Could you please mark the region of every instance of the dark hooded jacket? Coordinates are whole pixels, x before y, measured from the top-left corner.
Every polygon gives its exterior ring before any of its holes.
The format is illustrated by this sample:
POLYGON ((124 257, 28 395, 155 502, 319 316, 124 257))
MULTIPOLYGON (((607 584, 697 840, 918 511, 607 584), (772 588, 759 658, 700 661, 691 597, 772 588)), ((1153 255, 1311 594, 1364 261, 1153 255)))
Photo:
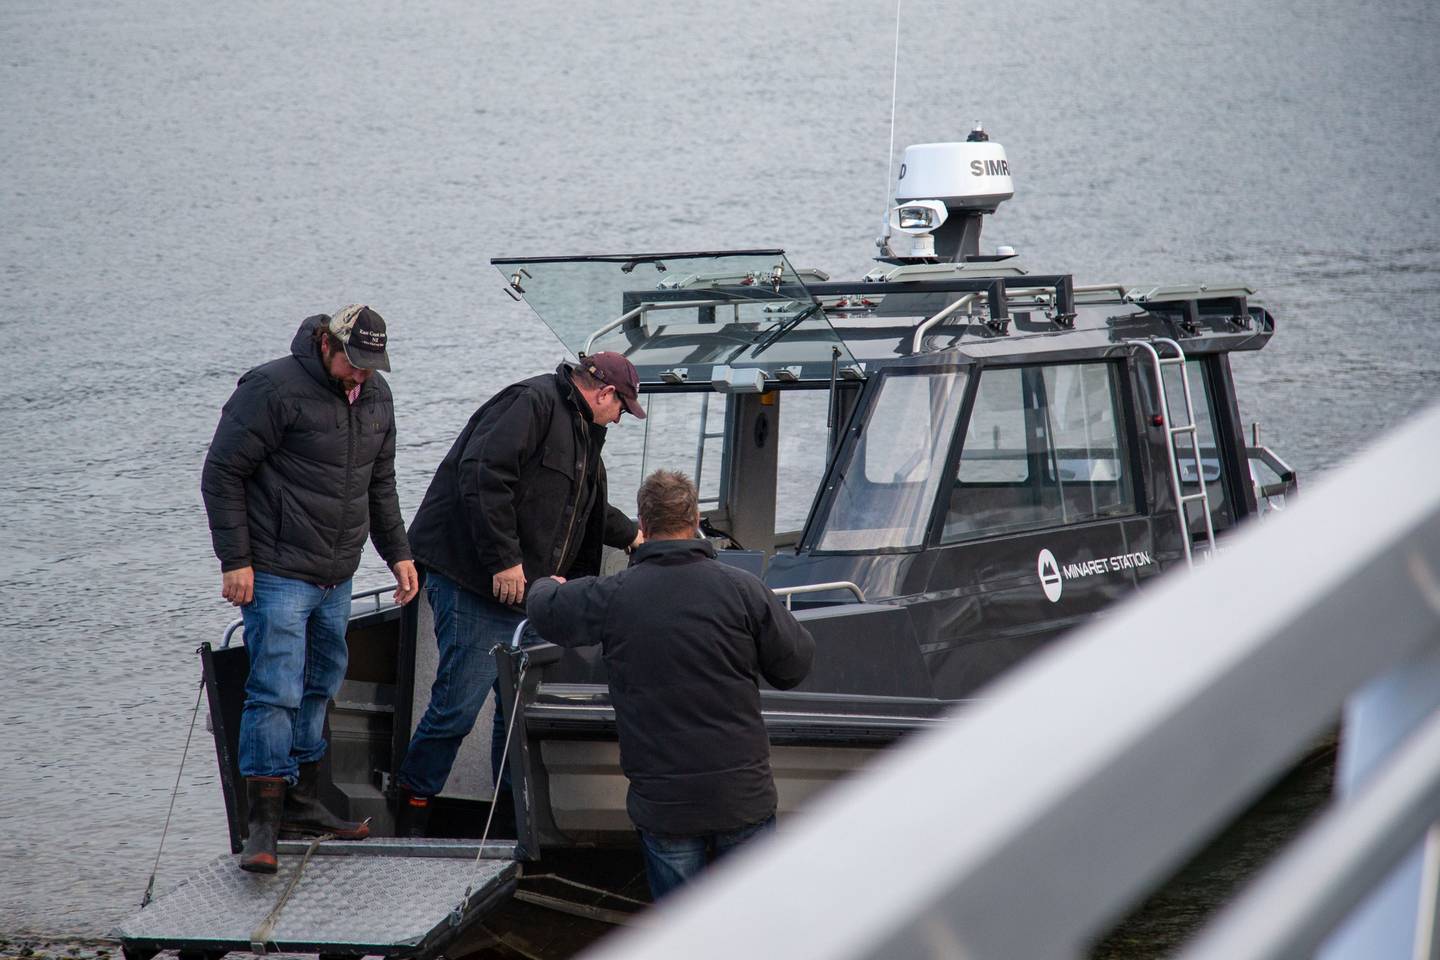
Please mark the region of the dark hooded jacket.
POLYGON ((625 548, 636 538, 637 525, 608 502, 608 488, 601 453, 607 430, 592 421, 584 399, 571 382, 569 365, 561 364, 557 371, 512 384, 488 400, 472 416, 437 469, 408 533, 416 561, 441 573, 482 598, 491 598, 493 575, 521 563, 528 583, 551 575, 583 575, 599 573, 603 545, 625 548))
POLYGON ((378 371, 367 378, 354 405, 348 404, 342 384, 326 373, 313 333, 329 317, 319 314, 303 321, 291 344, 291 355, 255 367, 242 376, 224 408, 205 462, 201 485, 214 547, 224 572, 250 565, 257 570, 322 585, 337 584, 350 578, 357 568, 367 533, 387 565, 411 558, 397 496, 394 466, 395 432, 392 393, 378 371))
POLYGON ((546 640, 563 646, 602 645, 612 704, 615 710, 622 768, 630 783, 626 806, 633 823, 649 833, 672 836, 697 836, 730 831, 765 820, 775 812, 777 797, 769 760, 769 743, 761 711, 759 678, 783 690, 801 683, 813 664, 814 640, 770 589, 752 574, 718 562, 708 540, 651 540, 635 550, 628 568, 609 577, 572 580, 562 585, 550 578, 532 584, 526 610, 531 623, 546 640))

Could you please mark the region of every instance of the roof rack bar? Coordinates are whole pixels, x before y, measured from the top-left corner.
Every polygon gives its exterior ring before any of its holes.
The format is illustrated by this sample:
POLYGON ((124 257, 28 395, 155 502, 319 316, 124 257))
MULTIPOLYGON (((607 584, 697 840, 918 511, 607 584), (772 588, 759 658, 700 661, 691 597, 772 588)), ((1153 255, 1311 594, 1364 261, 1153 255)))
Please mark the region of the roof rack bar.
POLYGON ((936 280, 853 281, 835 281, 807 283, 805 288, 816 297, 849 294, 879 294, 907 292, 987 292, 996 281, 1015 289, 1038 288, 1056 288, 1069 274, 1033 275, 959 278, 936 280))
POLYGON ((995 278, 990 284, 986 293, 990 315, 989 325, 998 332, 1004 333, 1008 328, 1010 318, 1004 278, 995 278))
POLYGON ((1122 301, 1129 296, 1127 289, 1122 283, 1100 283, 1080 285, 1073 288, 1074 293, 1079 294, 1114 292, 1122 301))
POLYGON ((1047 314, 1053 311, 1053 321, 1059 326, 1072 329, 1076 315, 1075 287, 1071 275, 1060 275, 1053 284, 1037 285, 1030 284, 1024 285, 1017 283, 1007 284, 1007 292, 1024 293, 1034 289, 1043 290, 1048 288, 1054 291, 1053 296, 1036 294, 1036 298, 1047 309, 1047 314))
POLYGON ((1055 287, 1056 293, 1056 322, 1060 325, 1066 327, 1073 327, 1076 315, 1073 275, 1067 274, 1061 276, 1055 287))
MULTIPOLYGON (((998 333, 1007 333, 1010 320, 1007 296, 1012 286, 1016 291, 1047 288, 1054 291, 1055 320, 1062 326, 1072 326, 1075 314, 1075 304, 1073 276, 1069 274, 1056 274, 905 281, 827 282, 810 284, 807 288, 816 298, 851 294, 882 295, 894 293, 959 293, 984 294, 990 315, 986 325, 998 333)), ((921 335, 954 311, 942 311, 921 322, 916 336, 912 340, 912 353, 918 352, 921 335)))

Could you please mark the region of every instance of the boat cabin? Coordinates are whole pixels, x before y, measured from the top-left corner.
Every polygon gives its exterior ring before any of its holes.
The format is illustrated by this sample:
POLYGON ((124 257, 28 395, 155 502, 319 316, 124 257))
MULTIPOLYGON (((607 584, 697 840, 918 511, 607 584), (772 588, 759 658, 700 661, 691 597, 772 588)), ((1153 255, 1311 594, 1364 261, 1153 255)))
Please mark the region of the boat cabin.
MULTIPOLYGON (((659 465, 691 473, 702 490, 702 530, 721 544, 720 559, 750 568, 789 601, 818 641, 815 670, 797 690, 763 692, 783 810, 801 806, 814 790, 857 765, 867 752, 927 723, 1042 646, 1171 567, 1202 561, 1232 529, 1294 490, 1294 474, 1266 449, 1246 445, 1228 355, 1265 346, 1275 321, 1245 287, 1079 285, 1067 274, 1030 274, 1010 256, 950 262, 886 261, 860 280, 836 281, 816 270, 796 270, 781 250, 749 251, 495 260, 510 289, 532 306, 572 352, 621 351, 637 365, 648 418, 642 427, 612 431, 606 450, 613 502, 619 502, 659 465)), ((623 780, 606 784, 597 770, 619 769, 599 650, 555 651, 521 701, 531 781, 542 781, 531 816, 542 820, 532 843, 600 842, 624 834, 623 780)))

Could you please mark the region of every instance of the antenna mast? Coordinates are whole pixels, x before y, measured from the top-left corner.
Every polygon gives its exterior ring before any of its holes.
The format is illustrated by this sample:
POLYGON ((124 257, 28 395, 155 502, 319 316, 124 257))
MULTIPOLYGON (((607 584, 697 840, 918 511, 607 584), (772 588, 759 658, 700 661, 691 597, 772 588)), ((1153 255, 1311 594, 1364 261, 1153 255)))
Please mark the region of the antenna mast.
POLYGON ((890 122, 889 148, 887 154, 887 174, 882 208, 885 212, 883 219, 883 232, 876 244, 882 256, 890 256, 891 252, 889 247, 890 227, 888 214, 891 194, 891 178, 893 171, 893 155, 896 106, 896 97, 898 74, 898 51, 900 31, 900 17, 902 0, 896 0, 894 56, 892 68, 892 106, 890 122))

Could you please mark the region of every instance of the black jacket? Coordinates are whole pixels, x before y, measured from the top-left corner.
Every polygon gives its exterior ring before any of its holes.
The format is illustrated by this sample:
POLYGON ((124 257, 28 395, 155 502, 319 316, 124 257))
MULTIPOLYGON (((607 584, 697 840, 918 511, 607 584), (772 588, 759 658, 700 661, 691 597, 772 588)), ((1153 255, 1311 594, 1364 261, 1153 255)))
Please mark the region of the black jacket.
POLYGON ((357 570, 367 532, 387 565, 411 558, 396 490, 394 466, 395 432, 392 394, 380 373, 370 375, 353 407, 348 403, 341 384, 327 375, 314 340, 314 329, 330 318, 319 314, 303 321, 291 344, 291 355, 253 368, 243 376, 225 405, 205 461, 201 485, 215 552, 224 571, 245 567, 323 585, 342 583, 357 570))
POLYGON ((603 543, 622 549, 635 540, 636 524, 608 503, 606 477, 601 455, 607 429, 592 422, 583 398, 572 385, 566 364, 553 373, 527 379, 501 390, 474 413, 439 466, 409 529, 410 544, 417 560, 486 599, 492 597, 492 576, 521 563, 528 582, 551 575, 598 574, 603 543))
POLYGON ((757 577, 714 560, 714 548, 705 540, 661 540, 637 548, 627 569, 610 577, 573 580, 562 585, 548 578, 532 585, 526 609, 532 624, 546 640, 565 646, 602 644, 618 731, 622 767, 630 783, 626 805, 632 821, 646 832, 674 836, 694 836, 732 830, 761 821, 774 813, 777 799, 769 761, 769 744, 761 712, 758 678, 784 690, 801 682, 811 669, 814 639, 757 577))

